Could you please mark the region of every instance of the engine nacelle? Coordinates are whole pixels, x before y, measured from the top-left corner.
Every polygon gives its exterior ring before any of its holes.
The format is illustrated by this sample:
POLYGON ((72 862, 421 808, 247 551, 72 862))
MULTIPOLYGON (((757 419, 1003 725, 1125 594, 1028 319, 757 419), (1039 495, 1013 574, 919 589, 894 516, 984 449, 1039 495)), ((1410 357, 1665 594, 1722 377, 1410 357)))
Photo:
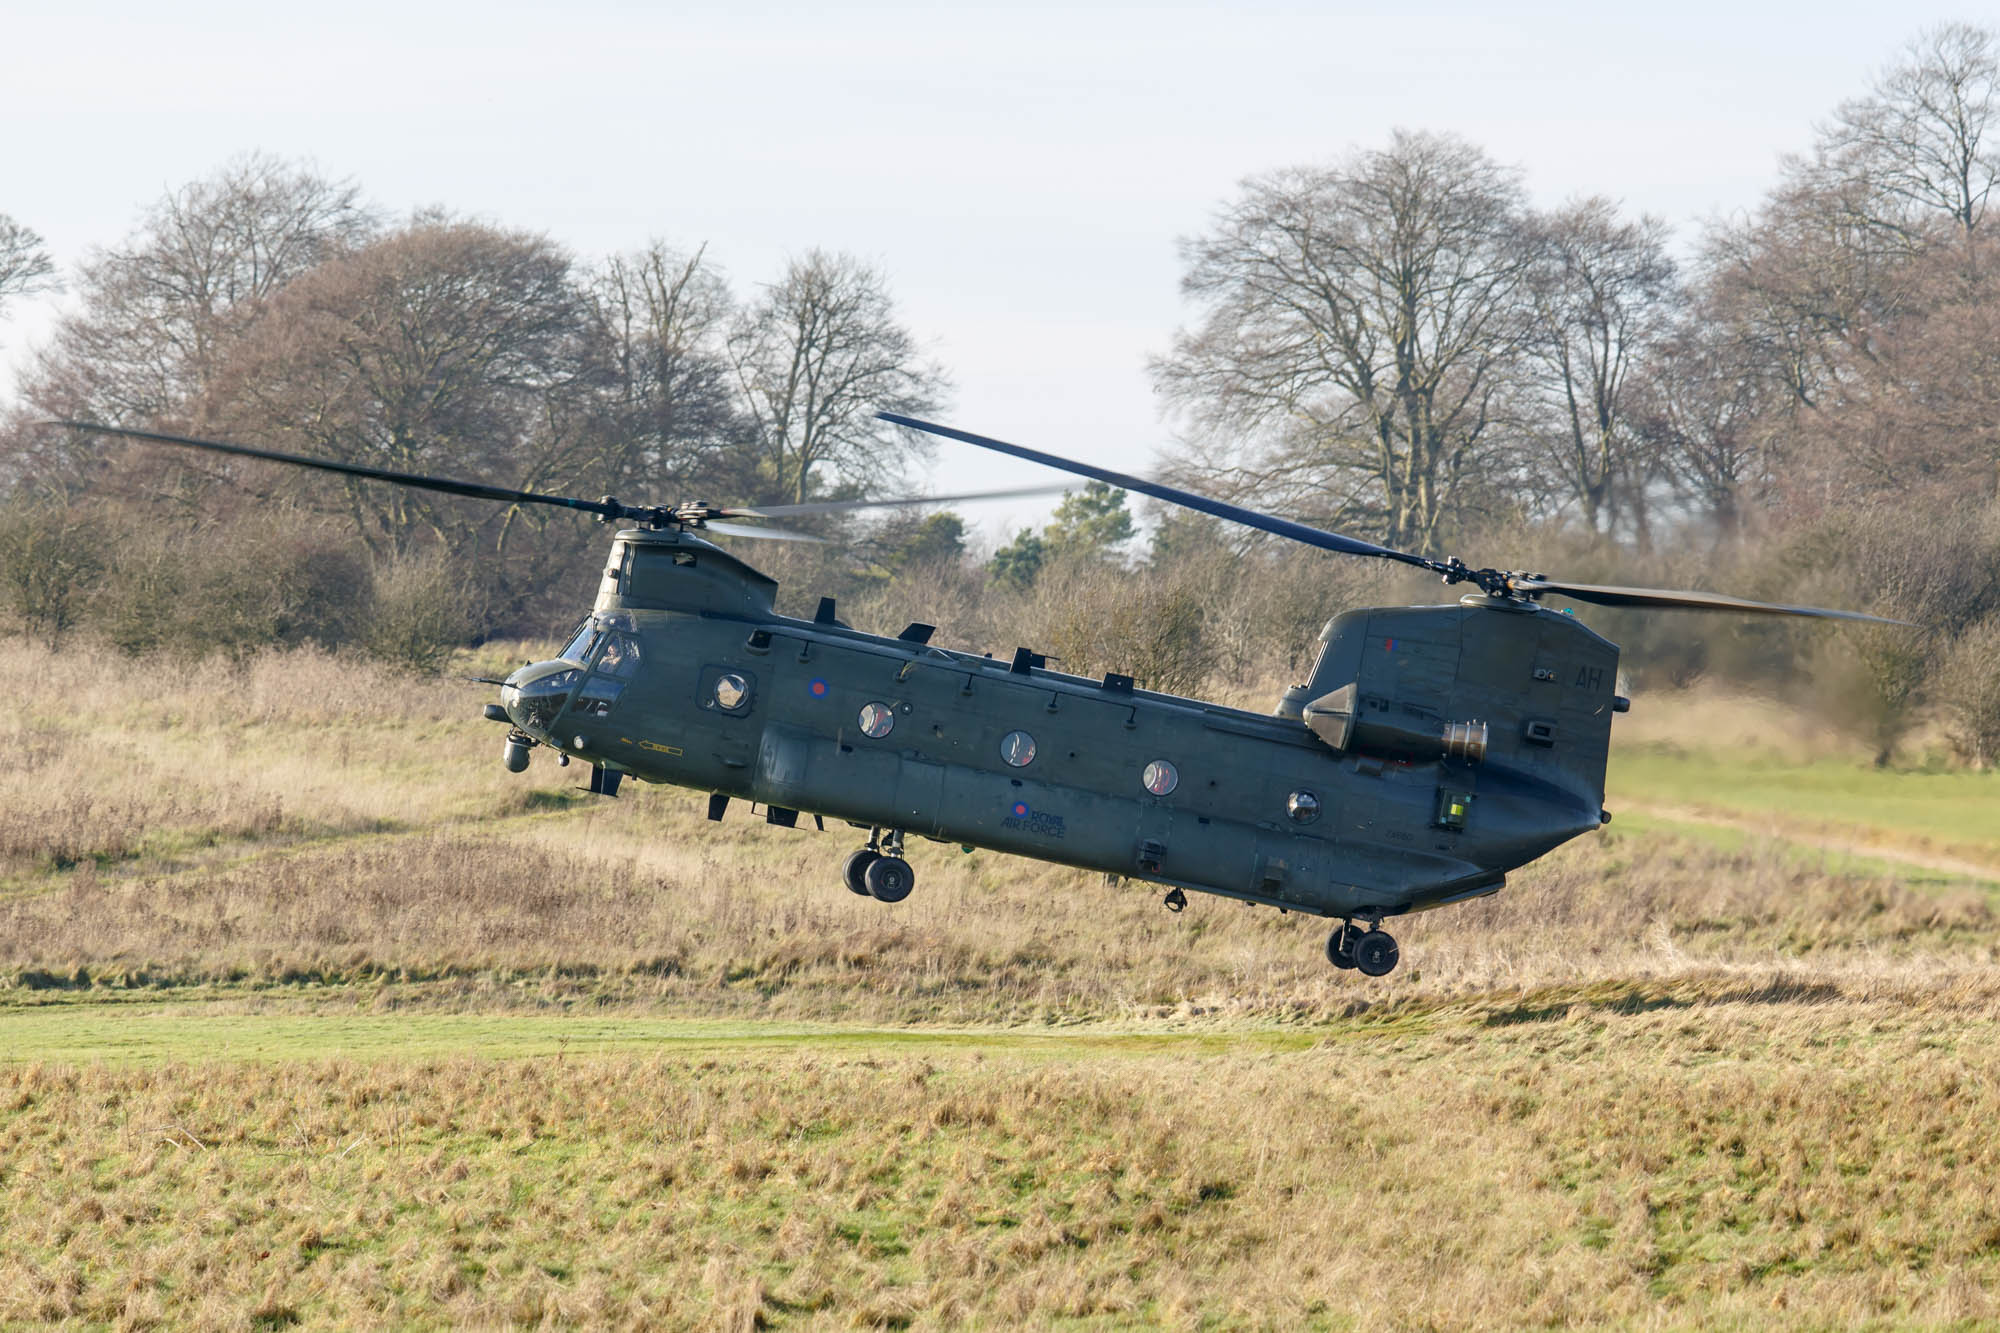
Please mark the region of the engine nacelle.
POLYGON ((1351 682, 1303 706, 1303 721, 1320 739, 1337 751, 1390 755, 1438 756, 1476 763, 1485 760, 1490 730, 1484 721, 1448 721, 1427 716, 1422 710, 1395 704, 1388 700, 1361 696, 1356 684, 1351 682))

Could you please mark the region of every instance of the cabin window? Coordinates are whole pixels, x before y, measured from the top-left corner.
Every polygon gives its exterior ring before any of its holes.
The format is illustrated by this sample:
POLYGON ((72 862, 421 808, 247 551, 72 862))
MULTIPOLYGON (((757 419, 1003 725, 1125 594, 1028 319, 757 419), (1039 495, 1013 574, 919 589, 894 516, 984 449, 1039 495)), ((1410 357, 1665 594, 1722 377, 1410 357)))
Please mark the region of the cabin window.
POLYGON ((864 735, 872 739, 879 739, 888 735, 894 727, 894 712, 888 704, 881 702, 869 702, 861 708, 858 718, 858 725, 864 735))
POLYGON ((1004 762, 1013 767, 1024 767, 1033 761, 1036 753, 1036 742, 1030 734, 1020 729, 1007 734, 1001 741, 1000 752, 1004 762))
POLYGON ((1309 790, 1301 789, 1288 794, 1286 805, 1286 811, 1289 819, 1294 823, 1307 824, 1314 822, 1319 816, 1322 803, 1315 793, 1309 790))
POLYGON ((725 671, 716 678, 713 688, 713 694, 716 705, 724 711, 735 711, 743 706, 748 697, 750 687, 743 676, 725 671))
POLYGON ((1170 762, 1162 759, 1153 761, 1146 766, 1142 775, 1142 782, 1146 790, 1157 796, 1166 796, 1177 788, 1179 777, 1176 766, 1170 762))

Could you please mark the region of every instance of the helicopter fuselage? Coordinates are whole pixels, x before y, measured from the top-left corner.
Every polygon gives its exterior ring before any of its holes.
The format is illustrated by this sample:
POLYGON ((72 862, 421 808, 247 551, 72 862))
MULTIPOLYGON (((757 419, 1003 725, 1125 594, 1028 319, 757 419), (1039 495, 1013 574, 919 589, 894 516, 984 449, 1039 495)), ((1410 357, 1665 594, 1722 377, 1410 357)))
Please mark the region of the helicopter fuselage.
POLYGON ((1097 680, 1045 669, 1025 648, 1007 659, 939 649, 921 624, 894 638, 859 632, 835 620, 828 602, 814 621, 776 614, 774 581, 692 532, 629 530, 617 535, 592 616, 561 656, 510 676, 502 701, 518 732, 607 771, 762 804, 771 823, 794 824, 801 813, 1327 916, 1377 918, 1492 893, 1513 868, 1598 825, 1617 649, 1571 618, 1530 606, 1469 603, 1348 612, 1328 626, 1315 675, 1271 716, 1146 690, 1115 674, 1097 680))

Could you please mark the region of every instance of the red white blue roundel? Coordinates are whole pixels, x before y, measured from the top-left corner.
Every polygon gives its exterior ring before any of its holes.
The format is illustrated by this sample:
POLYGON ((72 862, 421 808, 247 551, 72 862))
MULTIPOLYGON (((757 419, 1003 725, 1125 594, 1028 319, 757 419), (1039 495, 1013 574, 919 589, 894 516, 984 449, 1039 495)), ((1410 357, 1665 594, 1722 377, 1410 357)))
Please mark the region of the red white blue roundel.
POLYGON ((814 678, 809 682, 808 687, 809 694, 816 699, 825 698, 829 692, 828 682, 822 678, 814 678))

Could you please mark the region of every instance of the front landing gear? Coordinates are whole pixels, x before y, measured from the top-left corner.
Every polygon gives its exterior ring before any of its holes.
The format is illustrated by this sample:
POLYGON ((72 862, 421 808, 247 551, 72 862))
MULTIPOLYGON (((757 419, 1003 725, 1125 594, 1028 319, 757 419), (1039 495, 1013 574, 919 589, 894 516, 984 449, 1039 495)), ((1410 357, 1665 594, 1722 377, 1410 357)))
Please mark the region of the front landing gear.
POLYGON ((1336 968, 1357 970, 1368 976, 1377 977, 1385 975, 1395 968, 1399 960, 1399 948, 1394 938, 1377 925, 1364 929, 1349 921, 1335 927, 1329 936, 1326 949, 1328 959, 1336 968))
POLYGON ((842 865, 842 881, 851 892, 889 903, 898 902, 907 897, 914 887, 914 872, 903 854, 903 833, 899 830, 878 830, 873 830, 868 846, 851 853, 842 865))

